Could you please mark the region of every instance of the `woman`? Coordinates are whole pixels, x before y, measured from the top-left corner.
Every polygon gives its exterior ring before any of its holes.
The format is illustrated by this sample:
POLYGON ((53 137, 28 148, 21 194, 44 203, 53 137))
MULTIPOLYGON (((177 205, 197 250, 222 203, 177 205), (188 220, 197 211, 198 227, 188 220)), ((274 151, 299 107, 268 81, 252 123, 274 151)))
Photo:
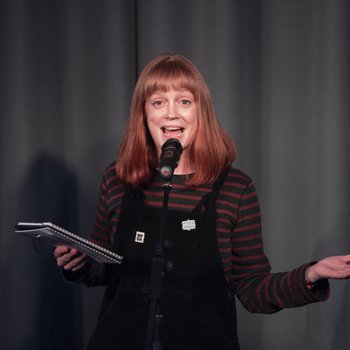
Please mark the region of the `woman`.
POLYGON ((89 285, 107 285, 96 329, 89 344, 88 349, 141 349, 145 344, 149 303, 151 261, 159 232, 164 182, 158 173, 162 145, 170 138, 180 140, 183 150, 172 180, 164 241, 165 256, 160 305, 160 337, 164 349, 239 349, 236 326, 235 294, 250 312, 272 313, 288 307, 295 307, 329 298, 328 278, 347 278, 350 274, 350 256, 328 257, 318 262, 305 264, 290 272, 272 274, 268 260, 264 253, 261 233, 260 210, 253 183, 248 176, 231 166, 236 157, 236 149, 233 142, 220 126, 215 116, 209 90, 202 76, 192 62, 180 55, 161 55, 150 61, 141 74, 134 91, 129 120, 116 161, 106 169, 101 185, 96 217, 91 238, 97 243, 115 251, 125 257, 121 266, 107 266, 85 263, 85 256, 70 248, 61 246, 54 251, 58 266, 64 268, 66 279, 73 281, 83 279, 89 285))

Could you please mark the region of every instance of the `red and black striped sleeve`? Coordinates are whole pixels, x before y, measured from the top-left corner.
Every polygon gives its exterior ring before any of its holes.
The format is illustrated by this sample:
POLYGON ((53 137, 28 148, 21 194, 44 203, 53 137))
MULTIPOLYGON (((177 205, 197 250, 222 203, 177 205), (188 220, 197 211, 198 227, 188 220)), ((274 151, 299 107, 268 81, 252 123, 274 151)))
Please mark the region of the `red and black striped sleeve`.
POLYGON ((91 232, 91 240, 96 243, 108 249, 111 249, 113 242, 119 217, 121 203, 124 191, 122 185, 118 180, 115 171, 113 162, 105 171, 103 175, 98 196, 95 218, 91 232))
POLYGON ((250 312, 269 313, 273 313, 285 308, 301 306, 310 303, 325 300, 329 297, 329 290, 328 283, 324 283, 322 288, 317 291, 311 291, 307 286, 305 278, 305 271, 310 264, 303 265, 289 272, 275 273, 271 273, 271 266, 264 252, 263 245, 261 225, 260 207, 254 185, 250 179, 241 194, 237 217, 237 222, 232 233, 232 273, 231 278, 238 297, 244 307, 250 312))
MULTIPOLYGON (((95 218, 90 235, 91 240, 95 243, 100 245, 108 249, 112 249, 114 239, 119 218, 121 202, 124 191, 122 184, 118 181, 115 170, 114 163, 112 163, 104 172, 102 178, 98 195, 98 197, 95 218)), ((89 286, 106 285, 109 278, 109 267, 101 263, 93 262, 88 267, 83 281, 89 286)))

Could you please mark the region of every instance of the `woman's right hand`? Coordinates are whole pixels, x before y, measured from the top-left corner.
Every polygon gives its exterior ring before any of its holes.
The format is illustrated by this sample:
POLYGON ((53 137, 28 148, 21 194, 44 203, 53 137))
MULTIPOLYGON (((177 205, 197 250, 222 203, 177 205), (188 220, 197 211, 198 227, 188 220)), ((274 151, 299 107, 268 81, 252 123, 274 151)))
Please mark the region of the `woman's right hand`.
POLYGON ((86 255, 81 253, 76 249, 72 248, 68 246, 63 246, 61 245, 56 247, 53 254, 56 259, 57 265, 62 268, 66 270, 77 271, 81 269, 85 264, 86 255))

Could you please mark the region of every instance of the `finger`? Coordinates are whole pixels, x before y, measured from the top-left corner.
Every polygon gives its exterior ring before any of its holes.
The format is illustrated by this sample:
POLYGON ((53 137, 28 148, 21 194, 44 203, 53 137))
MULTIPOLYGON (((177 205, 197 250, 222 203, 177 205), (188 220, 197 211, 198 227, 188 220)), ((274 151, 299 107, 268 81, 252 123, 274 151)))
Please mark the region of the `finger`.
POLYGON ((57 258, 57 265, 60 267, 62 267, 69 263, 78 253, 78 251, 76 250, 70 250, 69 252, 62 255, 57 258))
POLYGON ((61 246, 57 246, 54 251, 54 256, 57 260, 58 257, 64 256, 63 255, 68 253, 72 251, 72 250, 69 246, 65 246, 59 245, 61 246))
POLYGON ((85 261, 82 262, 78 265, 72 268, 72 271, 77 271, 81 269, 85 264, 85 261))
POLYGON ((64 265, 64 269, 67 270, 72 270, 72 269, 77 267, 85 262, 86 255, 84 254, 78 257, 73 259, 64 265))
POLYGON ((350 269, 345 269, 347 270, 339 271, 338 270, 337 274, 336 278, 339 279, 346 279, 350 277, 350 269))
POLYGON ((348 255, 344 255, 343 254, 342 259, 346 264, 350 264, 350 254, 348 255))
POLYGON ((74 271, 77 270, 80 265, 83 266, 85 263, 85 261, 78 263, 74 260, 70 262, 63 267, 66 270, 70 270, 74 271))

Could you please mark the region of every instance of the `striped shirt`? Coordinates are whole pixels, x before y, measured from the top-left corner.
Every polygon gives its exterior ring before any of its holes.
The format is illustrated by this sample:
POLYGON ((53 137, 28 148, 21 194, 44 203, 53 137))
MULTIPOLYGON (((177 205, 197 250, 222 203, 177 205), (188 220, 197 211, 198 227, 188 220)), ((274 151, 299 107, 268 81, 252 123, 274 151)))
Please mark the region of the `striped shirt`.
MULTIPOLYGON (((224 183, 219 192, 216 202, 216 225, 218 246, 223 268, 228 284, 237 295, 244 307, 252 312, 272 313, 287 307, 301 306, 309 303, 328 299, 329 293, 328 283, 323 283, 322 287, 315 291, 308 288, 305 279, 305 271, 310 264, 303 265, 290 272, 278 273, 271 273, 271 267, 263 249, 260 208, 255 188, 251 179, 245 174, 237 169, 231 168, 224 183)), ((95 220, 91 234, 91 240, 109 249, 112 247, 117 230, 124 190, 124 186, 118 181, 113 163, 105 170, 101 183, 95 220)), ((192 211, 203 196, 212 190, 212 184, 207 184, 194 188, 190 188, 185 185, 185 175, 174 175, 170 192, 168 208, 184 211, 192 211)), ((162 182, 159 178, 155 177, 154 181, 143 189, 145 197, 145 204, 152 207, 161 208, 163 204, 163 195, 162 182)))

